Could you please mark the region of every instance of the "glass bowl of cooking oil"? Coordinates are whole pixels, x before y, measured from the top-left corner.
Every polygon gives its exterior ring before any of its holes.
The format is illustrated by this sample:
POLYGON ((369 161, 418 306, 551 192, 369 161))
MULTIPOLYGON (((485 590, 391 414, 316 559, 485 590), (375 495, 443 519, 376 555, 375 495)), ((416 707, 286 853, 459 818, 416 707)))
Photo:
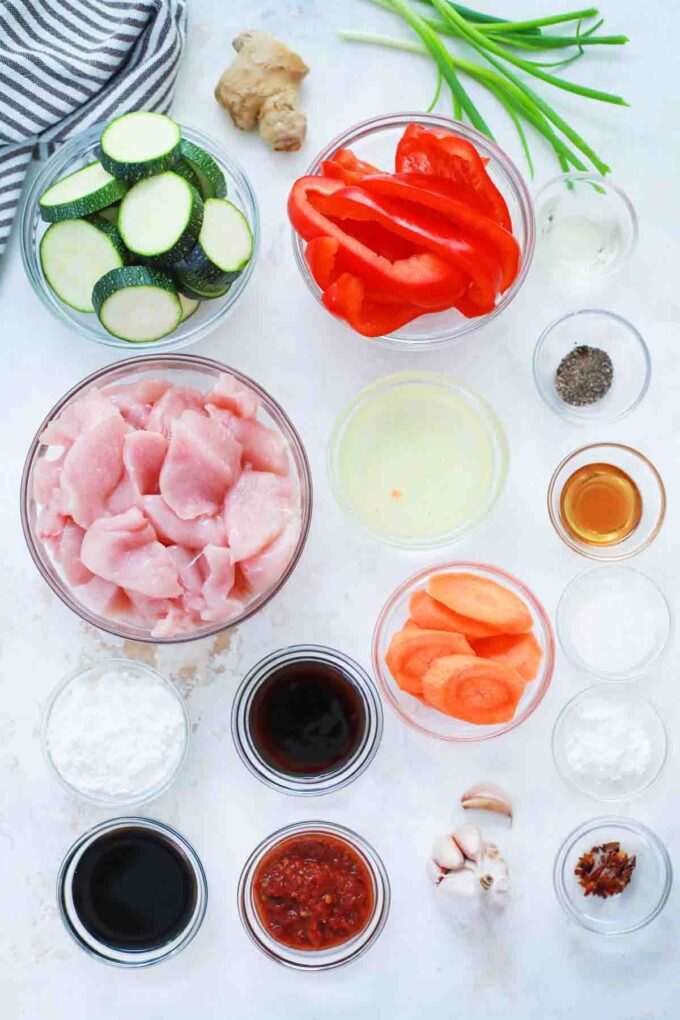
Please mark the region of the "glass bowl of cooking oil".
POLYGON ((639 553, 653 541, 662 526, 666 508, 665 486, 657 470, 647 457, 631 447, 614 443, 599 443, 580 448, 564 458, 555 471, 549 485, 547 502, 550 520, 561 539, 573 550, 590 559, 613 562, 626 559, 639 553))
POLYGON ((618 271, 631 255, 637 242, 638 226, 635 210, 629 198, 617 184, 596 174, 579 172, 560 175, 547 182, 535 198, 539 264, 543 265, 548 274, 560 280, 587 283, 618 271))

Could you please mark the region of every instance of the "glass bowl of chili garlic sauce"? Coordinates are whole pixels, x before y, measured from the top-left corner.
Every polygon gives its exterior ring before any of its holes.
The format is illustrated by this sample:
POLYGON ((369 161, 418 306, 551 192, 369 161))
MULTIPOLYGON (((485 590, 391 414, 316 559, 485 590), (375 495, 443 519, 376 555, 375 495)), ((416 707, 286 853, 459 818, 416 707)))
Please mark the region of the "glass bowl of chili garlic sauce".
POLYGON ((356 959, 370 947, 382 931, 389 913, 390 897, 389 881, 383 863, 374 849, 355 832, 333 823, 310 821, 289 826, 275 832, 257 847, 246 862, 239 881, 238 898, 239 913, 247 934, 263 953, 276 962, 297 970, 312 971, 332 969, 356 959))
POLYGON ((150 966, 175 955, 189 944, 202 924, 207 904, 207 883, 200 860, 191 846, 178 832, 160 822, 140 817, 122 817, 101 823, 81 836, 68 851, 60 869, 57 885, 58 906, 67 931, 81 948, 100 961, 118 966, 136 968, 150 966))
POLYGON ((232 710, 232 731, 236 748, 243 762, 256 777, 271 787, 285 793, 315 795, 329 793, 354 781, 368 766, 377 752, 382 732, 383 719, 380 699, 374 684, 362 668, 343 652, 320 646, 307 645, 291 647, 274 652, 259 662, 245 677, 236 695, 232 710))

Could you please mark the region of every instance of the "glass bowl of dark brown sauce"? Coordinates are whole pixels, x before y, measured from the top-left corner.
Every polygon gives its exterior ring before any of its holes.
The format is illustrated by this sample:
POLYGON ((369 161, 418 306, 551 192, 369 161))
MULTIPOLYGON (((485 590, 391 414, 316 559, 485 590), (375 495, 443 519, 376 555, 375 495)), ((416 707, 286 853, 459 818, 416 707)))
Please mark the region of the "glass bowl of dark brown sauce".
POLYGON ((341 651, 317 645, 300 645, 278 650, 257 663, 245 677, 235 697, 232 712, 232 732, 236 748, 245 765, 258 779, 278 791, 296 795, 318 795, 332 792, 354 781, 369 765, 376 753, 381 739, 383 720, 381 703, 375 686, 363 668, 341 651))

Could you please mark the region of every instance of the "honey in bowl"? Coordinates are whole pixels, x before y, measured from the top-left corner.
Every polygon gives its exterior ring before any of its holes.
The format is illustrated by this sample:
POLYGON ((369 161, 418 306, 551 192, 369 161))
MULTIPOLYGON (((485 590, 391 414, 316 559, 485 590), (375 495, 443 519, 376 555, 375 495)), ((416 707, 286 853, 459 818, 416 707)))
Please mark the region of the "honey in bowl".
POLYGON ((635 531, 642 517, 642 498, 638 487, 632 478, 620 468, 608 463, 595 463, 580 468, 569 477, 563 487, 560 499, 560 513, 565 529, 576 539, 589 545, 610 546, 622 542, 635 531))

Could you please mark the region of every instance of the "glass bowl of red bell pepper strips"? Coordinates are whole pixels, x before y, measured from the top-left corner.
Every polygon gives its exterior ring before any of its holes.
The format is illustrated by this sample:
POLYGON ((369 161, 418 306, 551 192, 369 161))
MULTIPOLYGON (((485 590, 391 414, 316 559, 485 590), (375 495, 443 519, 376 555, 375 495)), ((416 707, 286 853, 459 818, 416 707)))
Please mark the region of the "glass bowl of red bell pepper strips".
POLYGON ((351 128, 329 143, 292 187, 288 202, 296 263, 312 294, 336 317, 358 333, 401 349, 420 350, 456 340, 498 316, 516 295, 526 277, 534 250, 535 220, 529 189, 514 164, 496 144, 474 129, 446 117, 413 113, 375 117, 351 128))

